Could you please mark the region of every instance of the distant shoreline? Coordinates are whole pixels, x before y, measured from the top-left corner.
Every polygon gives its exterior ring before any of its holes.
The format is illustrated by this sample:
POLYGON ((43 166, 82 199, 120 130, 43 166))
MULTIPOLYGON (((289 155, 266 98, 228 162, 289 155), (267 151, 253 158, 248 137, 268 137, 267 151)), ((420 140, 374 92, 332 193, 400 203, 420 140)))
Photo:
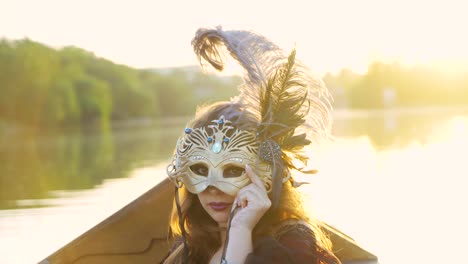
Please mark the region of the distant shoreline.
POLYGON ((435 114, 458 113, 462 113, 460 114, 468 113, 468 103, 467 105, 451 106, 427 106, 401 107, 365 109, 345 109, 341 108, 333 110, 333 119, 354 118, 363 118, 376 116, 389 115, 428 115, 435 114))
MULTIPOLYGON (((468 105, 463 105, 459 106, 435 106, 413 107, 398 107, 379 109, 349 109, 339 108, 332 111, 333 120, 338 120, 350 118, 370 118, 384 116, 388 115, 393 116, 416 115, 436 115, 453 113, 468 114, 468 105)), ((172 127, 187 123, 191 118, 193 116, 175 116, 171 117, 163 117, 159 119, 145 118, 140 118, 124 120, 118 120, 111 122, 111 130, 120 129, 127 129, 134 128, 156 126, 154 125, 172 127)), ((0 120, 0 136, 5 135, 26 132, 29 127, 19 124, 10 123, 0 120)), ((99 130, 97 125, 93 124, 88 124, 84 126, 77 125, 71 125, 58 130, 63 132, 74 131, 79 129, 90 130, 90 131, 99 130)), ((49 131, 43 128, 44 132, 49 131)))

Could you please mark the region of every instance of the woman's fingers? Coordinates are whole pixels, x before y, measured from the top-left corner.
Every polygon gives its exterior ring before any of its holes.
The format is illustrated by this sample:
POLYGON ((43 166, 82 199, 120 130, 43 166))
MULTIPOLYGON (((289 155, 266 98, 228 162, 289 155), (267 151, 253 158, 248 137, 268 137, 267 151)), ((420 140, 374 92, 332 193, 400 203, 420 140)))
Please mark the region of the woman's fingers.
POLYGON ((247 207, 247 206, 261 209, 268 208, 271 206, 271 202, 266 192, 262 189, 261 189, 256 185, 252 183, 252 184, 249 185, 240 190, 237 196, 238 196, 237 205, 243 208, 247 207))
POLYGON ((232 221, 232 226, 241 226, 250 230, 254 230, 253 229, 260 219, 268 210, 271 206, 271 202, 269 198, 265 187, 262 181, 253 171, 250 167, 246 165, 245 169, 247 174, 251 181, 251 183, 244 187, 239 190, 236 197, 236 206, 242 208, 234 217, 232 221))
POLYGON ((250 166, 246 164, 245 167, 246 172, 248 176, 255 185, 262 189, 266 191, 266 189, 263 182, 253 171, 250 166))

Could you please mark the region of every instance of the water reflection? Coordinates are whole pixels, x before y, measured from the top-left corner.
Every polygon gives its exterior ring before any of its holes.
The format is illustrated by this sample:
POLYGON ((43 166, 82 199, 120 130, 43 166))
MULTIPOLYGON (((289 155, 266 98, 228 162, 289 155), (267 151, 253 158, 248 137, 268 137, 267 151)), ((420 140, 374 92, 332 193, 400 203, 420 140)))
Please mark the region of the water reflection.
POLYGON ((444 109, 438 108, 420 108, 398 109, 367 111, 356 111, 352 112, 346 111, 336 111, 334 119, 333 135, 346 138, 368 137, 374 147, 378 150, 382 150, 390 148, 402 148, 414 142, 419 142, 423 144, 434 139, 434 131, 440 131, 440 127, 446 126, 451 119, 459 116, 463 117, 468 115, 468 107, 461 107, 459 108, 448 108, 444 109))
POLYGON ((312 184, 304 187, 303 191, 307 193, 309 208, 329 223, 338 227, 354 238, 363 246, 378 255, 381 263, 457 263, 463 256, 457 252, 462 252, 468 232, 466 225, 468 219, 463 209, 468 198, 466 191, 466 179, 467 172, 465 165, 468 154, 468 115, 458 112, 446 115, 420 115, 413 118, 397 122, 396 131, 402 130, 401 136, 397 133, 385 141, 385 145, 376 145, 376 138, 369 137, 339 138, 333 143, 322 150, 320 158, 321 177, 313 179, 312 184), (415 132, 404 133, 411 130, 415 132))
POLYGON ((126 128, 115 131, 107 131, 103 132, 89 131, 85 133, 52 134, 32 137, 24 135, 10 135, 1 139, 0 152, 0 209, 27 207, 35 207, 47 205, 38 200, 53 196, 52 190, 72 190, 91 189, 95 186, 100 184, 106 179, 128 177, 128 174, 132 169, 156 162, 161 159, 167 159, 180 130, 180 125, 174 126, 166 126, 164 130, 157 127, 126 128))
MULTIPOLYGON (((461 259, 468 231, 465 226, 468 219, 462 212, 468 197, 466 190, 466 157, 468 153, 468 109, 437 110, 409 111, 338 112, 335 119, 334 141, 320 149, 320 154, 312 157, 319 169, 319 175, 303 176, 312 183, 302 186, 301 191, 307 195, 306 202, 320 218, 337 227, 354 238, 367 249, 378 255, 382 264, 403 263, 456 263, 461 259)), ((5 257, 19 263, 30 263, 43 258, 120 208, 165 177, 164 166, 172 153, 175 141, 183 129, 183 122, 169 124, 121 128, 104 134, 93 132, 43 136, 39 138, 29 138, 18 135, 0 139, 0 178, 1 184, 0 201, 1 209, 16 208, 15 210, 0 210, 0 248, 10 249, 5 257), (17 209, 18 207, 56 206, 57 207, 17 209), (18 248, 27 248, 29 254, 20 254, 18 248), (48 197, 58 197, 61 199, 42 199, 48 197), (42 243, 45 236, 49 243, 42 243)))
MULTIPOLYGON (((156 124, 149 126, 127 127, 109 131, 100 132, 94 131, 44 135, 34 137, 18 134, 0 137, 0 209, 27 207, 47 206, 39 200, 53 196, 52 190, 70 190, 91 189, 100 184, 106 179, 127 177, 132 169, 157 163, 163 160, 168 160, 173 150, 174 143, 182 130, 184 121, 174 124, 156 124)), ((436 127, 442 127, 457 116, 468 116, 468 109, 451 109, 447 110, 433 109, 402 109, 389 111, 336 112, 333 134, 339 138, 368 138, 372 147, 377 151, 393 148, 402 148, 415 142, 423 144, 440 136, 435 136, 433 131, 440 131, 436 127)), ((461 130, 466 124, 466 120, 458 118, 458 126, 461 130)))

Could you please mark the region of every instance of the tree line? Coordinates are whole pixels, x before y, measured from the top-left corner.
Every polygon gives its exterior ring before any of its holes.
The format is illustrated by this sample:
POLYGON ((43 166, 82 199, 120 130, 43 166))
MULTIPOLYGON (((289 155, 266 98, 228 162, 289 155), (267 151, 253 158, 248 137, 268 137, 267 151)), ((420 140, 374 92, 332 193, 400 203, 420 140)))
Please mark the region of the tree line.
MULTIPOLYGON (((115 121, 146 118, 155 119, 175 116, 190 115, 198 103, 212 100, 227 99, 237 93, 236 88, 241 82, 240 77, 221 77, 202 73, 197 67, 166 70, 137 69, 114 63, 85 50, 72 46, 56 49, 28 39, 11 41, 6 39, 0 39, 0 129, 2 124, 15 124, 34 129, 57 128, 70 125, 96 124, 103 128, 108 128, 115 121)), ((335 75, 327 74, 323 77, 325 82, 335 96, 336 107, 361 108, 376 108, 400 106, 456 105, 468 103, 468 74, 445 74, 422 66, 407 68, 397 64, 386 64, 377 62, 370 65, 367 74, 358 74, 346 69, 335 75)))
POLYGON ((468 105, 468 72, 463 73, 459 72, 443 72, 434 68, 422 65, 410 67, 405 67, 397 63, 386 64, 381 62, 376 62, 369 65, 367 74, 357 74, 348 69, 343 69, 337 75, 327 74, 323 77, 324 81, 335 96, 338 107, 359 108, 367 109, 372 108, 399 107, 455 106, 468 105))
POLYGON ((226 99, 236 94, 236 86, 241 83, 240 77, 217 77, 205 74, 193 67, 159 71, 152 69, 138 69, 116 64, 108 60, 97 57, 92 53, 73 46, 54 49, 40 43, 26 39, 13 41, 0 39, 0 123, 15 124, 34 129, 54 128, 72 125, 96 124, 103 128, 107 128, 115 121, 147 118, 154 119, 191 114, 198 103, 210 100, 226 99))

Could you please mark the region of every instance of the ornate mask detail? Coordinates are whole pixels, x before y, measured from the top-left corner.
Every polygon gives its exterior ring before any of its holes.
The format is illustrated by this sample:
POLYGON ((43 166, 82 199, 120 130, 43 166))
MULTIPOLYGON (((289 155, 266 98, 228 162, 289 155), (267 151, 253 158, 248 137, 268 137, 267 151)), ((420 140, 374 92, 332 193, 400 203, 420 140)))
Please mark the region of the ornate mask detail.
POLYGON ((230 195, 236 195, 239 190, 250 182, 249 178, 246 174, 244 169, 246 164, 250 165, 265 184, 267 190, 271 190, 271 169, 269 164, 258 159, 258 143, 256 139, 256 135, 252 132, 238 129, 232 126, 230 121, 226 120, 221 116, 219 120, 213 120, 212 125, 195 129, 187 128, 184 135, 178 140, 175 153, 172 162, 167 168, 167 172, 169 177, 179 188, 183 183, 189 191, 196 194, 202 192, 209 186, 213 186, 230 195))

